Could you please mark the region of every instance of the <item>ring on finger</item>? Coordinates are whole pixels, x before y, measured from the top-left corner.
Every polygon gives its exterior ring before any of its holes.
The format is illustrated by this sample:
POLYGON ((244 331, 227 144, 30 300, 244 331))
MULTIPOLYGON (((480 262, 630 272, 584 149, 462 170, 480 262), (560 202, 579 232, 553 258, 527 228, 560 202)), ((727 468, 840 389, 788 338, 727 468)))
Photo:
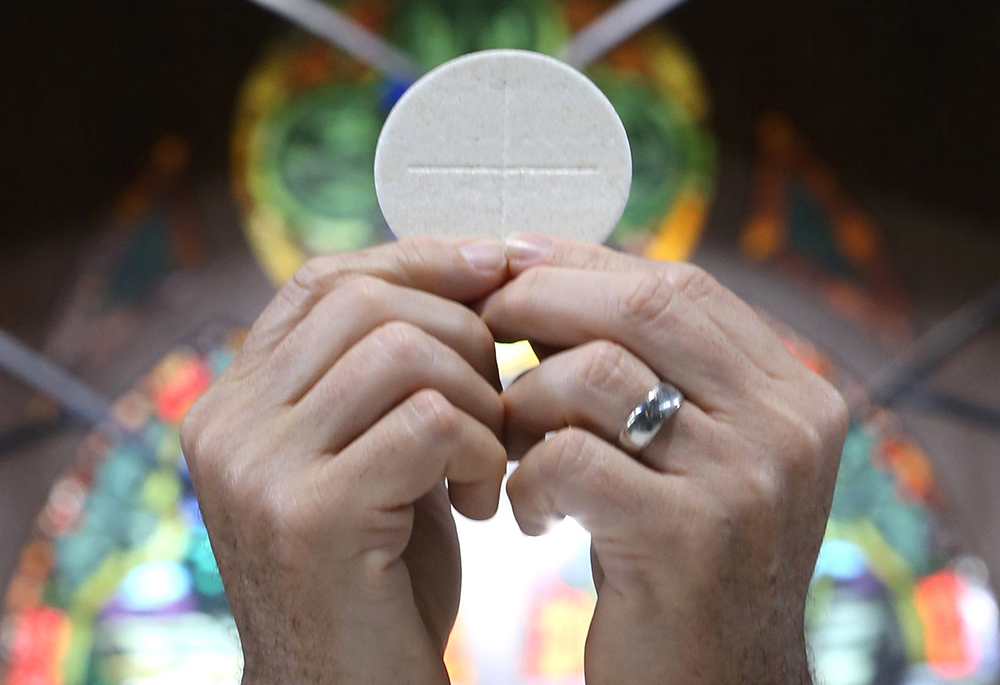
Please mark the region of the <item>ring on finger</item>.
POLYGON ((675 386, 666 382, 662 382, 649 391, 645 398, 629 415, 619 435, 618 444, 629 453, 637 455, 650 443, 668 419, 677 412, 683 401, 683 395, 675 386))

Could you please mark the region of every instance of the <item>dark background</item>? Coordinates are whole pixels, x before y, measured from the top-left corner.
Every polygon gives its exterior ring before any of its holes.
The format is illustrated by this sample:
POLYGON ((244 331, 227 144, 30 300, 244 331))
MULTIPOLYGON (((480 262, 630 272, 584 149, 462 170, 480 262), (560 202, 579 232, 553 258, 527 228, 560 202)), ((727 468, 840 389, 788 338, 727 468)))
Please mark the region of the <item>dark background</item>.
MULTIPOLYGON (((727 152, 749 151, 756 114, 765 109, 783 109, 839 172, 849 187, 972 218, 987 231, 1000 222, 1000 8, 994 0, 955 2, 900 0, 689 0, 668 19, 695 52, 706 76, 714 104, 716 129, 727 152)), ((3 251, 69 234, 76 236, 139 166, 157 134, 179 132, 193 141, 197 170, 214 174, 225 168, 235 94, 262 41, 286 25, 243 0, 149 0, 134 2, 36 0, 6 3, 0 38, 0 86, 2 90, 0 212, 3 251)))

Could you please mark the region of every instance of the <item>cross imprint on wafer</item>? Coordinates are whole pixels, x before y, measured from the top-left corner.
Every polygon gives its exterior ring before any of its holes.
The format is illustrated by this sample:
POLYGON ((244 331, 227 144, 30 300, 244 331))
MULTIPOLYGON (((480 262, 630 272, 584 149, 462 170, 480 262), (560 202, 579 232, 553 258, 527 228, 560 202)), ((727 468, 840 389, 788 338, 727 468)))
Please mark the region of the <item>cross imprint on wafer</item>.
POLYGON ((515 167, 493 166, 457 165, 452 166, 444 165, 439 166, 431 165, 412 165, 408 167, 409 173, 419 174, 491 175, 499 176, 506 175, 535 175, 558 176, 573 176, 594 174, 598 171, 596 167, 515 167))
POLYGON ((507 220, 506 211, 506 181, 509 176, 584 176, 598 173, 597 166, 522 166, 508 167, 507 162, 509 138, 509 125, 510 89, 508 84, 504 81, 503 142, 500 165, 454 165, 412 164, 407 167, 408 173, 423 175, 473 175, 500 176, 502 180, 500 204, 501 208, 501 227, 506 227, 507 220))

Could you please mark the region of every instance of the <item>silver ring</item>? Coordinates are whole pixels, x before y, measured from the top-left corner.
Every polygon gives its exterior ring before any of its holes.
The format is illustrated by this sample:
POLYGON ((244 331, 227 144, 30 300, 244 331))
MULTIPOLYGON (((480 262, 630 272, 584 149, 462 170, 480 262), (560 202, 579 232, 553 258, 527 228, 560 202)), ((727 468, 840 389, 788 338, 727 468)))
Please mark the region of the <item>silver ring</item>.
POLYGON ((619 444, 626 450, 636 455, 649 444, 667 420, 677 412, 683 401, 683 395, 676 387, 669 383, 663 382, 654 387, 643 401, 632 411, 619 435, 619 444))

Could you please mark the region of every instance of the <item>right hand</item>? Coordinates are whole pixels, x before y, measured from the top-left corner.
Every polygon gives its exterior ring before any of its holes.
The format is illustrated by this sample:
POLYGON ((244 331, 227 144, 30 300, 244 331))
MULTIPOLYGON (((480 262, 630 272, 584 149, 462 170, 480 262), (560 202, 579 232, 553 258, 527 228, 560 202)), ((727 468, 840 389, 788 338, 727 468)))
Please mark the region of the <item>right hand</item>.
POLYGON ((470 518, 483 519, 495 514, 507 457, 500 440, 503 417, 492 335, 479 317, 459 302, 474 302, 498 288, 508 274, 501 243, 408 240, 360 252, 313 259, 293 277, 259 318, 231 366, 193 407, 181 427, 183 448, 244 649, 244 683, 447 684, 442 655, 458 609, 460 572, 457 536, 449 502, 470 518))

